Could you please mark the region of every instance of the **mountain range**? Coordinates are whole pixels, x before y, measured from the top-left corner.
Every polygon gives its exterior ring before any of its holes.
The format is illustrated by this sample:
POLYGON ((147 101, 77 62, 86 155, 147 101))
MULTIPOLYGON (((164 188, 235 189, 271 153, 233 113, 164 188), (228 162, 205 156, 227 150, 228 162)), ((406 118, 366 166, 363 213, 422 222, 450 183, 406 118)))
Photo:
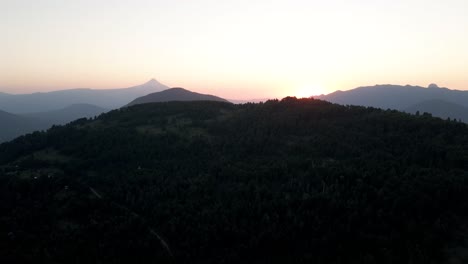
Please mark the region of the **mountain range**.
POLYGON ((77 104, 91 104, 106 109, 115 109, 123 106, 138 97, 146 95, 155 92, 165 90, 170 88, 153 79, 141 85, 126 88, 114 89, 72 89, 41 93, 23 94, 12 94, 0 93, 0 109, 12 113, 18 114, 53 111, 77 104))
POLYGON ((0 117, 0 122, 1 126, 6 128, 0 130, 0 143, 6 141, 10 140, 18 136, 38 130, 43 130, 55 125, 62 125, 80 118, 89 118, 97 116, 110 110, 119 108, 126 105, 131 105, 155 102, 180 101, 212 101, 229 102, 226 100, 216 96, 192 92, 182 88, 170 88, 153 79, 144 84, 132 87, 121 89, 100 90, 92 89, 77 89, 67 90, 45 93, 39 93, 20 95, 13 95, 0 93, 0 108, 2 111, 0 117))
POLYGON ((335 103, 346 105, 353 105, 370 106, 385 109, 394 109, 411 113, 422 112, 427 112, 437 117, 444 118, 456 118, 468 123, 468 91, 453 90, 446 88, 441 88, 434 84, 430 84, 427 88, 419 86, 381 85, 367 86, 345 91, 338 91, 325 95, 317 96, 315 98, 324 100, 335 103))
POLYGON ((76 89, 64 90, 40 93, 24 94, 11 94, 0 92, 0 143, 30 132, 47 129, 53 125, 61 125, 80 118, 88 118, 96 116, 107 111, 121 107, 138 97, 157 91, 164 90, 170 88, 153 79, 143 84, 131 87, 118 89, 76 89))
MULTIPOLYGON (((102 90, 96 89, 77 89, 56 91, 52 92, 14 95, 0 92, 0 124, 2 128, 0 132, 0 142, 12 139, 17 136, 37 130, 42 130, 54 125, 64 124, 83 117, 89 118, 97 116, 102 113, 125 106, 148 103, 174 101, 214 101, 229 102, 217 96, 192 92, 182 88, 170 88, 154 79, 143 84, 127 88, 102 90)), ((430 84, 427 88, 419 86, 381 85, 367 86, 345 91, 338 91, 325 95, 314 97, 331 102, 346 105, 353 105, 370 106, 385 109, 394 109, 414 114, 427 112, 436 117, 454 119, 468 122, 468 91, 453 90, 446 88, 441 88, 434 84, 430 84)), ((234 103, 243 103, 248 101, 234 101, 234 103)))

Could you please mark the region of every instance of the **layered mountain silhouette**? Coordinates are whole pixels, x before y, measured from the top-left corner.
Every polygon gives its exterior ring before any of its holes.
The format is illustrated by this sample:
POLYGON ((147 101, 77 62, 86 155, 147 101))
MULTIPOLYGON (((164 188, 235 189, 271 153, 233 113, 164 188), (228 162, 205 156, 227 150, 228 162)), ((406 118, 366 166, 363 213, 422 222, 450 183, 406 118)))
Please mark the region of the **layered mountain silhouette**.
POLYGON ((110 110, 93 105, 87 104, 76 104, 64 108, 52 111, 34 113, 18 114, 14 114, 0 110, 0 143, 4 142, 25 134, 35 131, 47 129, 54 125, 63 125, 80 118, 86 118, 95 117, 110 110))
POLYGON ((170 88, 153 79, 143 84, 127 88, 115 89, 73 89, 42 93, 22 94, 12 94, 0 93, 0 108, 5 111, 16 114, 53 111, 77 104, 91 104, 106 109, 115 109, 125 105, 130 101, 136 98, 150 93, 164 90, 170 88))
POLYGON ((0 133, 0 142, 7 141, 24 134, 39 130, 47 129, 53 125, 60 125, 65 124, 80 118, 91 118, 107 112, 111 109, 120 107, 131 101, 129 105, 141 104, 155 102, 182 101, 213 101, 228 102, 227 100, 212 95, 195 93, 181 88, 173 88, 154 93, 147 93, 149 92, 166 88, 166 87, 153 79, 142 85, 124 89, 99 90, 85 89, 80 89, 60 91, 47 93, 40 93, 25 95, 18 95, 0 94, 0 103, 2 107, 16 111, 15 113, 5 112, 1 112, 0 121, 0 125, 5 128, 0 133), (85 103, 78 103, 68 104, 72 102, 87 102, 85 103), (141 97, 135 96, 142 94, 146 95, 141 97), (37 110, 35 111, 24 112, 27 110, 37 110), (51 110, 39 110, 54 108, 51 110), (109 106, 106 108, 101 106, 109 106))
POLYGON ((25 114, 23 115, 25 116, 38 119, 48 123, 51 125, 56 125, 65 124, 80 118, 90 118, 101 114, 109 111, 109 109, 105 109, 94 105, 88 104, 76 104, 57 110, 25 114))
POLYGON ((129 103, 127 106, 130 106, 140 104, 159 102, 180 101, 212 101, 229 102, 222 98, 212 95, 196 93, 182 88, 177 87, 158 92, 149 94, 138 98, 129 103))
POLYGON ((466 122, 468 113, 463 109, 468 108, 468 91, 453 90, 446 88, 440 88, 435 84, 431 84, 426 88, 419 86, 412 86, 408 85, 404 86, 394 85, 380 85, 361 87, 346 91, 337 91, 331 94, 318 96, 316 98, 340 104, 349 105, 371 106, 386 109, 393 109, 410 112, 428 112, 438 117, 445 118, 455 118, 464 120, 466 122))
POLYGON ((20 135, 32 132, 38 130, 46 129, 49 125, 49 123, 38 119, 21 116, 13 114, 0 110, 0 143, 6 141, 10 140, 20 135))
POLYGON ((157 91, 168 89, 168 87, 160 83, 154 79, 143 84, 127 88, 115 89, 72 89, 41 93, 23 94, 11 94, 0 92, 0 136, 0 143, 30 132, 47 129, 53 125, 58 125, 65 124, 80 118, 88 118, 97 116, 112 109, 119 108, 135 98, 157 91))
POLYGON ((80 118, 89 118, 94 117, 109 111, 109 110, 92 105, 86 104, 76 104, 62 109, 51 111, 34 113, 20 114, 14 114, 0 110, 0 143, 4 142, 25 134, 40 130, 44 130, 49 128, 54 125, 62 125, 80 118))

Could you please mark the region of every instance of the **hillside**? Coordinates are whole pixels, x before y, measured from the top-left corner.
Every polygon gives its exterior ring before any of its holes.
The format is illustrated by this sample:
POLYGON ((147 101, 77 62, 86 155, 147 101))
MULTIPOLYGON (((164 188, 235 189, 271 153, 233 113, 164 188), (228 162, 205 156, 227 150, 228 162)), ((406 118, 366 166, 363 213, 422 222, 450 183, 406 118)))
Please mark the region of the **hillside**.
POLYGON ((372 108, 335 105, 321 100, 287 98, 263 103, 238 105, 221 102, 169 102, 137 105, 112 111, 92 120, 80 119, 68 125, 54 127, 47 132, 35 133, 0 145, 0 207, 3 213, 0 220, 0 254, 3 263, 37 263, 38 259, 46 263, 360 263, 442 263, 450 257, 457 260, 457 250, 467 246, 462 243, 468 215, 468 126, 463 123, 372 108))
POLYGON ((0 94, 0 105, 4 111, 19 114, 38 112, 46 112, 64 108, 76 104, 90 104, 107 109, 115 109, 123 106, 133 99, 150 93, 164 90, 170 88, 153 79, 141 85, 126 88, 112 89, 74 89, 40 93, 11 95, 13 94, 0 94))
POLYGON ((405 112, 411 113, 415 114, 416 112, 420 112, 421 114, 425 112, 430 113, 434 116, 446 119, 448 118, 460 120, 468 124, 468 108, 457 104, 448 102, 443 100, 428 100, 430 101, 425 101, 412 106, 405 109, 405 112))
POLYGON ((337 91, 333 93, 316 97, 315 98, 345 105, 354 105, 371 106, 386 109, 404 110, 422 102, 433 100, 441 100, 463 106, 468 108, 468 91, 451 90, 446 88, 440 88, 434 84, 427 88, 417 86, 381 85, 361 87, 355 89, 344 91, 337 91))
POLYGON ((160 102, 179 101, 212 101, 229 102, 222 98, 215 96, 206 94, 202 94, 194 92, 181 88, 172 88, 163 91, 149 94, 138 98, 129 103, 127 106, 130 106, 140 104, 160 102))
POLYGON ((48 123, 43 121, 32 118, 24 117, 6 112, 0 110, 0 143, 6 141, 10 140, 20 135, 32 132, 36 130, 46 129, 48 127, 48 123))

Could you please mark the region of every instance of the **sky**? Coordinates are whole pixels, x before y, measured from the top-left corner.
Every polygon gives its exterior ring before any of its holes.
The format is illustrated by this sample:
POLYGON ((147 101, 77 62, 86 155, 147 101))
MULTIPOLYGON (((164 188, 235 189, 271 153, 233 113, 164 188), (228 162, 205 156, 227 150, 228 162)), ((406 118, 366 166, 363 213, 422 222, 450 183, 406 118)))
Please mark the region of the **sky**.
POLYGON ((211 93, 228 98, 241 99, 293 96, 307 96, 377 84, 426 85, 433 83, 453 89, 468 90, 468 1, 464 0, 253 0, 146 0, 86 0, 74 1, 52 0, 0 0, 0 92, 23 93, 85 87, 101 89, 127 87, 143 83, 153 78, 169 86, 176 86, 199 92, 211 93))

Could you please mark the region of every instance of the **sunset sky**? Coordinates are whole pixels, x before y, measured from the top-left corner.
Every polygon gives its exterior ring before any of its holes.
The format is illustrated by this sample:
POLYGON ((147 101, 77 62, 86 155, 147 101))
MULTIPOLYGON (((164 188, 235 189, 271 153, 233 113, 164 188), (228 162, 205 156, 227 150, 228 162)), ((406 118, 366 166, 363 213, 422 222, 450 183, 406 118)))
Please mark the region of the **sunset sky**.
POLYGON ((83 87, 98 88, 116 88, 137 85, 154 78, 169 86, 178 86, 199 92, 211 93, 228 98, 253 98, 280 97, 288 95, 304 96, 354 88, 358 86, 380 84, 408 84, 425 86, 433 82, 453 89, 468 90, 468 1, 464 0, 278 0, 167 0, 163 1, 153 0, 81 0, 77 1, 49 0, 0 0, 0 92, 21 93, 83 87))

